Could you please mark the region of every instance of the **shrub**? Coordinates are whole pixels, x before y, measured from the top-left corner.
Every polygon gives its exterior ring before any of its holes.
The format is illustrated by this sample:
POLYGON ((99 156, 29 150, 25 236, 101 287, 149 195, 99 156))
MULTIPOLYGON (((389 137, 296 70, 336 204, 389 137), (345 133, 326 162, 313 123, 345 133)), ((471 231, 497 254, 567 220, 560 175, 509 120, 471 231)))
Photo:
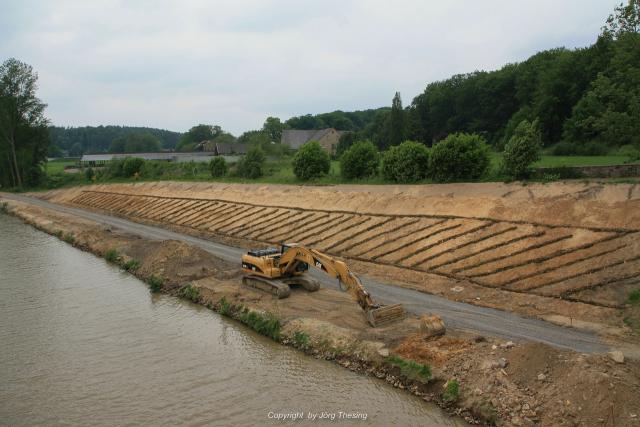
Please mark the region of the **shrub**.
POLYGON ((530 166, 535 162, 540 159, 541 141, 541 136, 537 120, 530 122, 527 120, 523 120, 517 126, 512 136, 507 143, 504 150, 503 163, 503 168, 506 174, 511 177, 518 178, 524 177, 528 174, 530 166))
POLYGON ((153 275, 149 277, 148 282, 152 293, 156 293, 161 291, 163 286, 164 280, 163 278, 153 275))
POLYGON ((309 335, 306 333, 302 331, 296 331, 293 335, 293 341, 296 346, 300 348, 306 348, 309 346, 310 340, 309 335))
POLYGON ((73 233, 69 232, 68 232, 64 234, 63 239, 65 242, 73 245, 75 242, 75 237, 73 233))
POLYGON ((122 266, 123 269, 130 272, 135 271, 139 268, 140 264, 138 260, 132 259, 127 260, 122 266))
POLYGON ((634 305, 640 305, 640 289, 636 289, 629 294, 629 303, 633 304, 634 305))
POLYGON ((245 178, 254 179, 261 177, 264 173, 264 165, 266 158, 264 152, 259 147, 255 146, 248 150, 247 154, 242 157, 238 162, 237 169, 238 175, 245 178))
POLYGON ((213 157, 209 163, 209 170, 212 177, 216 178, 224 176, 228 171, 228 166, 225 159, 219 156, 215 156, 217 157, 213 157))
POLYGON ((95 178, 95 174, 94 170, 90 167, 83 172, 87 181, 91 181, 95 178))
POLYGON ((584 143, 562 141, 555 145, 551 150, 551 155, 564 156, 580 155, 585 156, 596 156, 607 155, 609 151, 609 147, 602 143, 597 141, 591 141, 584 143))
POLYGON ((429 150, 421 143, 410 141, 406 141, 399 145, 392 147, 383 155, 382 164, 382 171, 385 178, 392 181, 403 183, 414 182, 426 178, 428 174, 429 162, 429 150))
POLYGON ((123 167, 125 159, 114 159, 109 161, 105 169, 103 174, 105 178, 124 177, 123 167))
POLYGON ((187 299, 193 302, 198 302, 200 298, 200 293, 199 289, 195 287, 190 284, 186 285, 180 289, 179 294, 180 297, 187 299))
POLYGON ((431 371, 429 366, 421 364, 411 360, 406 360, 398 356, 392 355, 387 360, 390 364, 399 368, 402 374, 406 377, 410 379, 422 381, 427 381, 431 379, 431 371))
POLYGON ((106 251, 104 256, 106 261, 112 263, 119 263, 120 259, 120 257, 116 249, 110 249, 106 251))
POLYGON ((436 144, 431 151, 429 166, 432 175, 435 180, 441 182, 468 180, 477 180, 487 172, 490 163, 489 150, 484 138, 476 134, 457 133, 450 135, 442 141, 436 144))
POLYGON ((446 382, 444 393, 443 391, 442 397, 444 401, 449 403, 457 400, 459 396, 459 384, 457 380, 453 379, 446 382))
POLYGON ((563 156, 572 155, 576 154, 576 148, 574 144, 564 141, 562 141, 557 144, 551 149, 551 154, 557 156, 563 156))
POLYGON ((122 176, 127 177, 132 177, 137 174, 139 175, 144 167, 145 161, 144 159, 136 157, 127 157, 124 161, 122 168, 122 176))
POLYGON ((293 159, 293 171, 297 178, 301 180, 308 180, 317 178, 328 173, 330 169, 330 159, 329 155, 320 145, 317 141, 310 141, 302 146, 296 153, 293 159))
POLYGON ((0 202, 0 213, 7 213, 8 211, 8 204, 6 202, 2 202, 1 204, 0 202))
POLYGON ((355 143, 343 153, 340 159, 340 164, 342 176, 346 179, 357 179, 375 176, 377 172, 379 161, 379 154, 377 148, 369 141, 360 141, 355 143))
POLYGON ((630 162, 635 162, 639 160, 640 160, 640 149, 632 145, 625 145, 621 147, 620 147, 617 153, 616 154, 621 156, 625 156, 628 157, 630 162))
POLYGON ((227 316, 231 316, 232 307, 230 303, 227 301, 225 297, 222 297, 219 301, 219 313, 222 315, 227 316))
POLYGON ((581 145, 578 154, 586 156, 602 156, 607 155, 610 149, 603 143, 595 141, 591 141, 581 145))

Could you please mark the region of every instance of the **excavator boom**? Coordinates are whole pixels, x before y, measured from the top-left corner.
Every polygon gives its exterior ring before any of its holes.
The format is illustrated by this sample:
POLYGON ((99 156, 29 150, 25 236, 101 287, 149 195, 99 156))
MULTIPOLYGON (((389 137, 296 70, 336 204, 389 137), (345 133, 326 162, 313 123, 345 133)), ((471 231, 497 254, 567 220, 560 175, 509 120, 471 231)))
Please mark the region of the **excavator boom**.
POLYGON ((346 264, 314 249, 297 246, 291 246, 283 253, 279 260, 279 267, 283 275, 292 274, 301 263, 317 268, 331 277, 337 278, 363 310, 369 323, 374 327, 390 323, 404 318, 406 313, 401 304, 385 306, 375 303, 356 275, 350 271, 346 264))

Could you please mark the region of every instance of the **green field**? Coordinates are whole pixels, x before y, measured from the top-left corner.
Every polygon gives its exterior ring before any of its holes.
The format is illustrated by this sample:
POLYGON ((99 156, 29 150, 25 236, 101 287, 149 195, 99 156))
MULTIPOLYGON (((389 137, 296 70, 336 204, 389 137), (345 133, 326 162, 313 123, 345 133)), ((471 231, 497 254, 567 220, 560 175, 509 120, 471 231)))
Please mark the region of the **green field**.
MULTIPOLYGON (((219 182, 240 183, 261 183, 298 185, 307 183, 317 185, 362 184, 382 185, 395 183, 385 181, 382 176, 359 180, 346 181, 341 177, 339 161, 332 159, 330 173, 317 180, 306 182, 298 180, 294 175, 290 158, 285 158, 281 160, 268 162, 265 166, 265 176, 254 180, 240 178, 233 173, 234 167, 231 167, 231 173, 222 178, 214 179, 219 182)), ((540 161, 536 162, 534 166, 541 167, 579 166, 624 164, 630 160, 624 156, 557 156, 543 155, 540 161)), ((180 167, 162 162, 164 172, 160 176, 148 177, 141 176, 140 181, 174 180, 183 181, 215 181, 209 174, 206 164, 180 167)), ((48 162, 46 166, 46 172, 49 178, 49 183, 45 188, 53 188, 87 184, 92 183, 85 178, 83 173, 70 174, 64 172, 65 166, 76 166, 76 159, 61 159, 48 162)), ((500 175, 501 153, 491 153, 491 165, 489 173, 481 180, 485 182, 504 181, 506 177, 500 175)), ((131 182, 134 178, 111 178, 107 182, 131 182)), ((427 179, 416 184, 428 184, 433 182, 427 179)))
MULTIPOLYGON (((610 155, 606 156, 562 156, 542 155, 540 160, 532 165, 535 167, 550 167, 573 166, 586 166, 623 164, 629 161, 629 157, 625 156, 610 155)), ((497 171, 500 165, 502 158, 502 153, 491 152, 491 158, 492 170, 497 171)))
POLYGON ((54 174, 63 173, 65 166, 75 166, 77 159, 58 159, 47 162, 45 166, 47 174, 54 174))

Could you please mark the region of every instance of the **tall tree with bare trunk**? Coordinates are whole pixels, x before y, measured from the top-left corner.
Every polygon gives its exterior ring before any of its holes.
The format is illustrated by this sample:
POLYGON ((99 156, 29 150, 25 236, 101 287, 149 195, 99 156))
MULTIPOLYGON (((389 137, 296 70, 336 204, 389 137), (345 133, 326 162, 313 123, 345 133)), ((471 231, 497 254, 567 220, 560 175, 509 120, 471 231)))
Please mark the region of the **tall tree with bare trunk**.
POLYGON ((48 133, 45 137, 42 130, 46 128, 48 122, 44 115, 45 105, 36 95, 38 77, 31 66, 11 57, 0 65, 0 142, 8 153, 9 164, 7 165, 11 171, 11 178, 5 177, 0 177, 3 180, 12 179, 16 187, 23 187, 25 173, 31 174, 34 169, 38 170, 45 157, 39 153, 45 152, 48 144, 48 133))

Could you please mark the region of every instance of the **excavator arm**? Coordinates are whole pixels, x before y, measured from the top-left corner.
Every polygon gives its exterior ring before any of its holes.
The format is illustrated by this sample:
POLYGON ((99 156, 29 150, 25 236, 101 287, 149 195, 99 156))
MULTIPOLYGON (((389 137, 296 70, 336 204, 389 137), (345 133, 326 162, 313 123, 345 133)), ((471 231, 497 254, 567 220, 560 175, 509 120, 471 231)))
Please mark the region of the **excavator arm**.
POLYGON ((375 327, 384 323, 387 323, 404 318, 405 314, 404 308, 399 304, 388 306, 383 306, 376 304, 370 295, 366 290, 357 276, 349 270, 348 266, 342 261, 333 258, 316 250, 298 246, 290 247, 280 258, 279 263, 280 270, 286 275, 294 272, 298 263, 305 263, 322 271, 330 277, 339 279, 341 285, 345 286, 346 290, 364 311, 370 324, 375 327))

